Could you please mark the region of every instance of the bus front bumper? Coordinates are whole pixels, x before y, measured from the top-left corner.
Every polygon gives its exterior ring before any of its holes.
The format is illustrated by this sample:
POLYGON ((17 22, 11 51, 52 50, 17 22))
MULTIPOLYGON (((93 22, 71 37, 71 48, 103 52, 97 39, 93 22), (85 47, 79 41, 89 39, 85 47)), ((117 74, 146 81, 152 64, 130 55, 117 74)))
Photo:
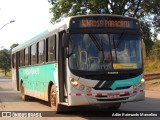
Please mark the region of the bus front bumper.
POLYGON ((69 93, 68 100, 69 98, 69 106, 73 106, 86 105, 106 103, 114 103, 118 102, 123 103, 127 102, 142 101, 145 99, 145 91, 142 89, 135 90, 131 89, 129 90, 123 90, 109 91, 105 92, 107 91, 101 91, 94 93, 69 93))

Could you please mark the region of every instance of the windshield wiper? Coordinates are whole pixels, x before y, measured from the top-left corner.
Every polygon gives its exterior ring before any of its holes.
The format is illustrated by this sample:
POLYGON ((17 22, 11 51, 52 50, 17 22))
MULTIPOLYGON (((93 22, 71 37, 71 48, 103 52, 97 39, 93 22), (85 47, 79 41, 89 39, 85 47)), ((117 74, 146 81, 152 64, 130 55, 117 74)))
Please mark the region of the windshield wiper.
POLYGON ((89 34, 90 37, 93 42, 97 48, 100 52, 100 62, 103 62, 104 60, 104 54, 103 43, 101 39, 101 46, 97 39, 95 35, 91 34, 89 34))
POLYGON ((113 38, 113 44, 115 52, 115 57, 117 62, 117 50, 115 49, 117 49, 115 44, 114 35, 113 38))
POLYGON ((115 49, 119 47, 120 43, 124 40, 121 38, 123 38, 126 32, 124 29, 123 31, 120 35, 119 40, 118 38, 117 44, 115 48, 115 49))

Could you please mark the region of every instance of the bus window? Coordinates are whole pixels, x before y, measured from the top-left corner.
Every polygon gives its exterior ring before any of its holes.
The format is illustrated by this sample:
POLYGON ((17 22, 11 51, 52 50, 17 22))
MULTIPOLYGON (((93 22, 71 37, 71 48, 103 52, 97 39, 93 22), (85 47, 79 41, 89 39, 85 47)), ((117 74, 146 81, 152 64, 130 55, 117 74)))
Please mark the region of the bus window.
POLYGON ((38 63, 43 63, 45 59, 44 58, 44 39, 42 42, 41 40, 38 44, 38 63))
POLYGON ((33 65, 37 63, 36 60, 36 44, 35 44, 31 46, 31 65, 33 65))
POLYGON ((24 66, 24 50, 21 50, 20 53, 20 66, 24 66))
POLYGON ((48 60, 46 61, 50 62, 56 60, 56 35, 54 35, 52 36, 47 39, 48 53, 48 60))
POLYGON ((29 47, 25 48, 25 66, 27 66, 29 61, 29 56, 28 52, 28 48, 29 47))

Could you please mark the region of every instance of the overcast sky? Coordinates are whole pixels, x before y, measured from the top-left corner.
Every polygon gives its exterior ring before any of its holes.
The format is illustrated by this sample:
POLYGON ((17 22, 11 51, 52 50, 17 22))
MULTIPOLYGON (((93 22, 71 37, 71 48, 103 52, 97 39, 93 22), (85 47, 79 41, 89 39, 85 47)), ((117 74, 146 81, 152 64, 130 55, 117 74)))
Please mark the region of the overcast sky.
POLYGON ((51 6, 49 2, 48 4, 48 0, 0 0, 0 49, 2 45, 3 47, 7 49, 10 49, 10 47, 13 43, 17 43, 19 44, 24 42, 35 36, 35 35, 40 33, 44 31, 52 24, 50 24, 51 14, 49 13, 49 9, 51 6), (6 23, 8 23, 12 20, 15 20, 15 22, 8 24, 6 23), (7 24, 4 28, 3 26, 6 24, 7 24))
MULTIPOLYGON (((1 50, 3 45, 5 49, 10 49, 10 47, 13 43, 17 43, 20 44, 32 38, 36 35, 44 31, 49 28, 50 25, 51 27, 50 20, 52 15, 49 13, 49 9, 51 6, 49 2, 48 4, 48 0, 0 0, 0 48, 1 50), (6 23, 8 23, 12 20, 15 20, 15 22, 8 24, 6 23), (6 24, 7 24, 4 28, 3 26, 6 24)), ((160 40, 160 36, 159 34, 159 38, 160 40)))

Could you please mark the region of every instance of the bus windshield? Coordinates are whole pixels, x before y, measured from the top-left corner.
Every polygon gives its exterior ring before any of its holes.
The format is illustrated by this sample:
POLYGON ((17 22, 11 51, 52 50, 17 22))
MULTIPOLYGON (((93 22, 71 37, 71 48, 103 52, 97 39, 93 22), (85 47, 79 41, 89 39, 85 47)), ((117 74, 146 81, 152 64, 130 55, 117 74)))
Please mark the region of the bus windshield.
POLYGON ((70 38, 71 38, 69 45, 69 67, 72 69, 86 71, 92 71, 117 70, 124 69, 122 70, 129 69, 138 69, 142 68, 142 63, 141 56, 142 58, 141 51, 141 44, 140 35, 131 34, 127 34, 123 32, 119 34, 72 34, 70 38))

